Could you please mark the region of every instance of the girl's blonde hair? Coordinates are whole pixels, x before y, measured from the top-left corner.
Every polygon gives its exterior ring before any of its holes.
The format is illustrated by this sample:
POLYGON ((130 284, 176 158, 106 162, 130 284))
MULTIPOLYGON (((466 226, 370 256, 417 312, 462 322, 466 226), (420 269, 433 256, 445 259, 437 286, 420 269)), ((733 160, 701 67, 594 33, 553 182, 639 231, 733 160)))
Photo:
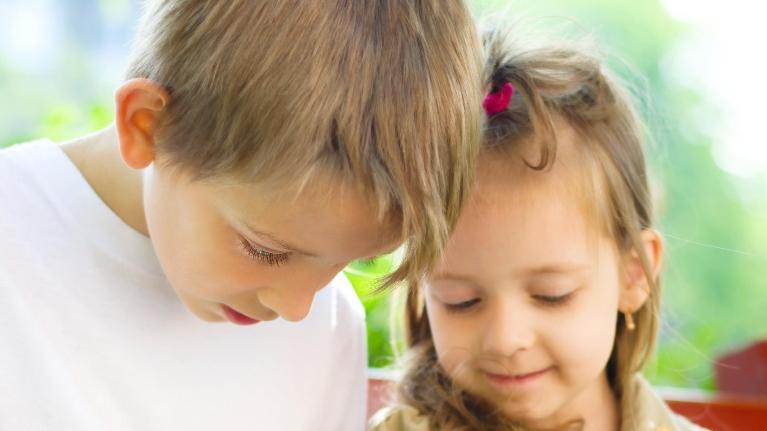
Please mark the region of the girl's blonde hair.
MULTIPOLYGON (((546 169, 554 162, 557 149, 556 125, 564 123, 576 132, 576 150, 587 163, 581 170, 603 193, 589 193, 588 204, 621 253, 637 252, 649 282, 650 296, 644 307, 634 313, 636 330, 627 331, 622 313, 618 318, 616 337, 607 368, 608 381, 621 404, 622 429, 633 429, 632 407, 636 398, 633 377, 643 366, 651 353, 657 332, 660 291, 659 279, 654 277, 642 242, 641 233, 652 225, 652 211, 643 150, 645 131, 627 91, 605 68, 601 60, 586 49, 568 44, 527 45, 508 36, 508 32, 493 30, 483 34, 486 56, 486 86, 492 92, 509 82, 515 87, 516 93, 507 109, 489 118, 484 133, 483 151, 507 153, 517 150, 526 142, 536 142, 540 151, 539 163, 527 163, 531 169, 546 169)), ((399 389, 401 401, 416 408, 430 418, 432 430, 480 430, 523 429, 500 415, 493 406, 455 387, 438 363, 423 299, 418 284, 414 283, 408 293, 405 306, 405 340, 409 351, 406 359, 406 372, 399 389)))
POLYGON ((402 226, 402 237, 407 247, 403 265, 390 277, 390 283, 428 270, 443 247, 473 181, 481 126, 481 88, 476 78, 481 72, 481 44, 465 0, 226 0, 148 0, 126 77, 151 79, 166 87, 172 99, 157 128, 158 152, 164 155, 168 163, 184 169, 196 178, 232 177, 246 181, 267 181, 276 186, 302 186, 322 172, 358 185, 362 193, 370 196, 381 218, 388 217, 402 226))

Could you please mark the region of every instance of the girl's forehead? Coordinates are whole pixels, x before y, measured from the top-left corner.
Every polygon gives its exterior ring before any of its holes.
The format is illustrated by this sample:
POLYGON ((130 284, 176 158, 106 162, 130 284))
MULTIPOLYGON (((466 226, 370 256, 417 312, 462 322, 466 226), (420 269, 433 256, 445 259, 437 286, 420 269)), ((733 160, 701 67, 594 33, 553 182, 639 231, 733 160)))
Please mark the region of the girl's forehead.
POLYGON ((536 169, 530 166, 536 163, 534 147, 529 143, 522 143, 511 151, 487 151, 481 155, 476 186, 469 201, 467 212, 472 212, 474 217, 483 217, 500 211, 507 215, 537 217, 536 212, 549 211, 563 211, 574 222, 581 220, 586 221, 583 227, 605 235, 611 231, 610 195, 602 168, 590 150, 589 145, 581 140, 575 133, 564 132, 559 135, 556 156, 550 165, 542 169, 536 169))
POLYGON ((599 244, 608 244, 612 241, 599 226, 600 216, 594 204, 597 195, 585 193, 586 187, 578 183, 586 179, 558 164, 550 170, 534 171, 521 162, 498 158, 486 158, 480 164, 480 172, 476 189, 455 229, 439 271, 484 274, 487 278, 508 277, 511 273, 531 274, 539 269, 561 268, 593 264, 599 244))

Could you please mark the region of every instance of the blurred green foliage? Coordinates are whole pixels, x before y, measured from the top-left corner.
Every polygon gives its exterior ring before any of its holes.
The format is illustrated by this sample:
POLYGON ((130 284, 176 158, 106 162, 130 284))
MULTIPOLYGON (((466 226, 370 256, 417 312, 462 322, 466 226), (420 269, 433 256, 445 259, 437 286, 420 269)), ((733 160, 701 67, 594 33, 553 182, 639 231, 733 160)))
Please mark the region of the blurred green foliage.
MULTIPOLYGON (((659 1, 589 0, 540 0, 534 3, 509 2, 502 0, 475 0, 472 5, 479 16, 504 9, 511 18, 536 17, 532 24, 551 25, 570 24, 574 37, 593 36, 611 57, 610 65, 650 100, 642 108, 656 140, 648 152, 648 159, 657 182, 659 228, 666 238, 667 252, 663 286, 663 322, 658 351, 646 371, 656 384, 690 387, 713 388, 712 367, 715 356, 752 339, 767 337, 764 313, 767 308, 767 283, 763 274, 767 258, 767 193, 747 181, 725 173, 714 163, 711 138, 701 131, 690 113, 708 103, 714 121, 716 107, 699 92, 670 81, 663 69, 664 60, 688 30, 669 17, 659 1)), ((63 140, 93 131, 108 124, 113 116, 110 102, 58 94, 47 100, 34 90, 17 87, 28 80, 0 79, 0 139, 0 147, 40 137, 63 140), (1 123, 18 111, 24 113, 24 127, 1 123)), ((345 271, 361 298, 367 311, 370 366, 391 365, 393 357, 389 334, 390 296, 374 294, 378 279, 394 266, 395 257, 385 256, 371 261, 354 262, 345 271)), ((5 59, 0 58, 0 78, 14 78, 5 59)))
POLYGON ((386 275, 395 267, 396 257, 392 254, 373 259, 352 262, 344 271, 360 298, 366 311, 369 359, 369 365, 373 367, 385 367, 391 365, 395 358, 393 342, 390 332, 392 295, 390 290, 380 292, 381 282, 386 275))
POLYGON ((2 137, 0 141, 0 148, 44 137, 58 142, 84 135, 105 127, 112 122, 113 114, 111 107, 107 104, 102 102, 92 102, 84 107, 71 103, 61 104, 45 107, 36 121, 36 125, 25 132, 2 137))

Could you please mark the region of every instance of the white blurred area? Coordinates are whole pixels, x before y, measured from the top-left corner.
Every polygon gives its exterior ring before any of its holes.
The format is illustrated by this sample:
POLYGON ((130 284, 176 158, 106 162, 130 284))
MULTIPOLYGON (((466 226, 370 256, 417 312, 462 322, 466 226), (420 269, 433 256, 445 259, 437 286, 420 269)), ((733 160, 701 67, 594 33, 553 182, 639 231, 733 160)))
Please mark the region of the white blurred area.
POLYGON ((667 61, 668 71, 673 84, 689 87, 703 96, 706 106, 695 112, 689 113, 700 130, 709 135, 714 144, 712 152, 718 166, 729 173, 745 179, 767 178, 767 2, 748 0, 731 0, 727 2, 704 0, 662 0, 663 5, 672 17, 689 25, 691 30, 685 40, 669 54, 667 61))
POLYGON ((62 31, 56 19, 55 3, 49 0, 33 0, 26 3, 7 2, 0 5, 0 14, 3 18, 4 25, 0 27, 0 45, 3 55, 12 66, 30 73, 50 69, 56 56, 56 35, 62 31))
POLYGON ((140 0, 0 0, 0 143, 31 137, 40 131, 40 125, 47 116, 62 115, 62 122, 74 121, 71 117, 82 114, 83 107, 99 104, 111 108, 111 94, 122 78, 129 51, 130 40, 138 21, 140 0))
MULTIPOLYGON (((38 120, 40 106, 72 103, 90 103, 96 99, 107 104, 114 88, 119 84, 126 63, 130 40, 138 19, 140 0, 0 0, 0 82, 4 93, 0 102, 0 136, 9 136, 31 128, 38 120)), ((689 26, 682 42, 667 54, 664 70, 672 85, 690 89, 704 98, 699 106, 689 112, 677 113, 687 120, 679 123, 694 127, 713 141, 712 154, 719 167, 731 174, 746 180, 758 178, 767 186, 767 134, 763 129, 767 119, 767 85, 764 78, 767 74, 767 2, 750 0, 732 0, 725 3, 711 0, 660 0, 669 15, 689 26)))
MULTIPOLYGON (((123 59, 128 50, 128 42, 133 30, 138 10, 138 0, 2 0, 0 5, 0 54, 8 67, 15 71, 31 74, 50 74, 63 64, 72 59, 68 58, 72 44, 77 44, 77 50, 84 49, 98 58, 92 60, 84 59, 91 66, 103 66, 110 63, 101 60, 117 60, 117 66, 124 66, 123 59)), ((111 65, 105 73, 96 75, 111 75, 117 68, 111 65)))

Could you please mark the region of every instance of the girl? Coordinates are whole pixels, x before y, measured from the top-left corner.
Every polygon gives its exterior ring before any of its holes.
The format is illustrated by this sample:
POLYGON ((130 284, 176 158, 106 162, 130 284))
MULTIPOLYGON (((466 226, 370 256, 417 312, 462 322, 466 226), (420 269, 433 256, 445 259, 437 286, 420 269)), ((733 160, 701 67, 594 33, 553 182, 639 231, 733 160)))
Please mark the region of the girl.
POLYGON ((402 405, 382 411, 372 419, 373 430, 555 430, 566 429, 609 430, 689 430, 697 427, 674 415, 638 373, 650 354, 657 331, 660 292, 659 271, 663 248, 660 235, 651 227, 651 202, 642 148, 643 130, 626 91, 607 73, 598 59, 575 47, 554 45, 526 47, 496 31, 485 36, 490 91, 484 104, 488 117, 477 187, 460 218, 439 266, 408 292, 405 318, 410 360, 399 389, 402 405))

